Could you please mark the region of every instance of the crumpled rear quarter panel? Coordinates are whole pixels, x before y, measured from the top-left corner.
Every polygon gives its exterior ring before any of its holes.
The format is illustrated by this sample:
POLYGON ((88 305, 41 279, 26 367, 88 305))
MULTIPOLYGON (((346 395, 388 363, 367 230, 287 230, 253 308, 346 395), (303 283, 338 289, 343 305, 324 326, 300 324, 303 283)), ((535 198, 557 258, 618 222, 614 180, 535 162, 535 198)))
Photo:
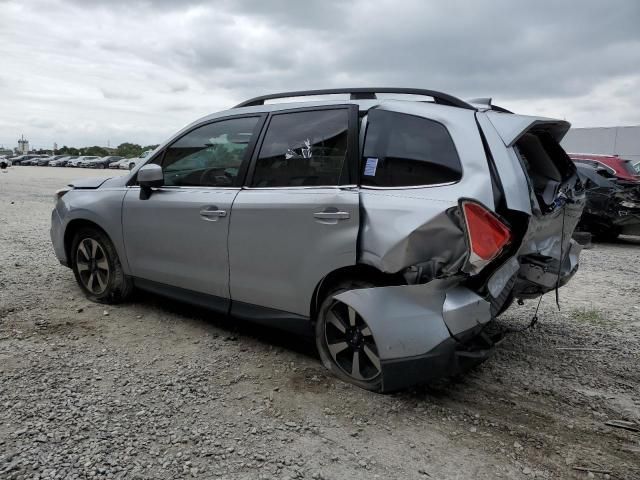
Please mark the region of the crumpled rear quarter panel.
POLYGON ((362 225, 359 247, 360 254, 359 262, 371 265, 384 272, 395 273, 407 267, 420 263, 435 276, 453 273, 460 270, 466 259, 467 251, 464 234, 460 224, 463 219, 451 214, 451 209, 456 210, 461 197, 471 198, 493 210, 494 204, 490 171, 473 111, 433 104, 387 101, 378 108, 387 108, 397 112, 428 118, 445 125, 455 145, 462 167, 462 177, 457 183, 422 187, 380 188, 362 187, 360 194, 362 225))
POLYGON ((382 191, 361 192, 363 223, 364 227, 361 236, 360 261, 373 266, 385 272, 397 272, 408 266, 420 264, 429 278, 456 273, 463 267, 468 254, 462 220, 457 213, 457 202, 452 202, 425 198, 418 195, 407 197, 382 191))

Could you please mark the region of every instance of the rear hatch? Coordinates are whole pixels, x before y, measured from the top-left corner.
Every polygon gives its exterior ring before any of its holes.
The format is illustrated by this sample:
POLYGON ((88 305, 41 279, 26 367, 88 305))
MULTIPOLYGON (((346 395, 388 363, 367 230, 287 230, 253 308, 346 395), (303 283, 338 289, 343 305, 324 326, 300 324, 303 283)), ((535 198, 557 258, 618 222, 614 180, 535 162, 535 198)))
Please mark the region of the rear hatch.
POLYGON ((571 125, 566 121, 487 111, 477 113, 478 123, 485 137, 491 162, 501 188, 502 198, 497 210, 506 218, 521 226, 516 236, 513 251, 520 267, 509 283, 513 284, 513 295, 520 298, 535 297, 566 283, 577 269, 580 247, 570 239, 580 218, 585 201, 584 190, 574 164, 559 144, 571 125))

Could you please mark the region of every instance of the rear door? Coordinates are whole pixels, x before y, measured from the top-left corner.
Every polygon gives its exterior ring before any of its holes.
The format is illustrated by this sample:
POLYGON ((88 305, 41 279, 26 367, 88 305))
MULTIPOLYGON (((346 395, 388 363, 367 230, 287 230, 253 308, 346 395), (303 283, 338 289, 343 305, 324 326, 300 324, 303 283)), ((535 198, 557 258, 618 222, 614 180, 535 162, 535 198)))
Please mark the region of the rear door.
MULTIPOLYGON (((161 164, 164 174, 164 185, 154 190, 149 199, 140 199, 139 187, 130 188, 125 197, 123 208, 123 228, 127 257, 132 275, 144 280, 218 297, 220 309, 225 309, 229 304, 228 276, 229 272, 227 242, 232 204, 239 190, 255 140, 255 135, 264 119, 258 115, 218 120, 191 130, 168 147, 153 162, 161 164)), ((209 304, 215 307, 215 299, 211 298, 209 304)))
POLYGON ((309 315, 311 299, 315 288, 324 276, 337 268, 355 264, 359 222, 359 199, 355 178, 357 166, 357 105, 344 105, 273 113, 262 136, 260 148, 254 155, 246 186, 238 193, 233 206, 229 243, 232 313, 246 315, 257 306, 305 316, 309 315))

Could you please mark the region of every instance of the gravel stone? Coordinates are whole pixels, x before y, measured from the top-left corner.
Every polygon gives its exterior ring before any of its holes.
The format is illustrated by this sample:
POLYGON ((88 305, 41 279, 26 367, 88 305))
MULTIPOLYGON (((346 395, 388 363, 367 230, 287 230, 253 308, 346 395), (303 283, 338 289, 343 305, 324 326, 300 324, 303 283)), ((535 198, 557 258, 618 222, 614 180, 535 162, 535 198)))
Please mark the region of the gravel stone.
MULTIPOLYGON (((16 166, 0 177, 0 479, 174 479, 178 478, 261 479, 510 478, 586 478, 572 466, 601 465, 611 470, 610 478, 639 478, 637 437, 633 432, 602 427, 609 418, 640 422, 638 397, 640 345, 640 239, 627 237, 583 251, 580 269, 570 283, 559 290, 561 310, 556 307, 553 293, 543 297, 536 328, 509 334, 487 362, 463 376, 389 395, 373 394, 338 381, 322 368, 311 342, 138 291, 130 302, 108 309, 85 300, 70 271, 56 262, 50 242, 51 193, 76 178, 129 173, 80 169, 16 166)), ((537 302, 514 305, 498 319, 497 326, 518 329, 528 324, 537 302)))

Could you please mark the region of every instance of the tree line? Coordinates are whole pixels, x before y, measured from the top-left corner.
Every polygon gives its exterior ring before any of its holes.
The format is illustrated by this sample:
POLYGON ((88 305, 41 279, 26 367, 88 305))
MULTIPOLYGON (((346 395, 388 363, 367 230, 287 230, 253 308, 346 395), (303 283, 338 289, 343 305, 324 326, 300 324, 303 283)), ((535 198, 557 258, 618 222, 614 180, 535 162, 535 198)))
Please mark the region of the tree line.
POLYGON ((126 142, 119 145, 115 148, 107 148, 99 146, 94 146, 79 148, 64 146, 55 150, 55 152, 51 150, 40 150, 35 153, 52 153, 57 155, 94 156, 104 156, 115 155, 130 158, 138 157, 145 151, 154 149, 159 145, 151 145, 143 146, 132 143, 126 142))

